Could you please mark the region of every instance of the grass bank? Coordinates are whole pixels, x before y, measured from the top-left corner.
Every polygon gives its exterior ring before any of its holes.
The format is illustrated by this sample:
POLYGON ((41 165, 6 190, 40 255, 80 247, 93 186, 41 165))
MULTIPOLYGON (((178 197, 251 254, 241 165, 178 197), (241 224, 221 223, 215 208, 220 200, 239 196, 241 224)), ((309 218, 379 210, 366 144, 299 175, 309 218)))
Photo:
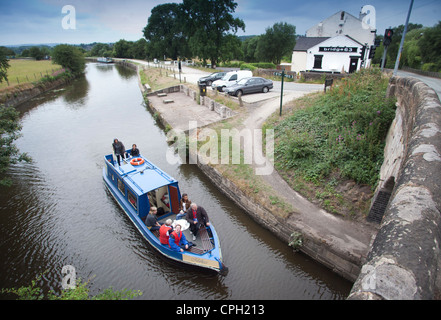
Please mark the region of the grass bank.
POLYGON ((75 77, 72 73, 58 65, 54 65, 49 61, 19 60, 12 60, 9 62, 11 66, 8 70, 9 87, 5 81, 0 84, 0 104, 5 103, 9 103, 13 100, 12 105, 19 103, 31 97, 50 89, 55 85, 67 82, 75 77), (14 77, 19 79, 16 83, 12 84, 14 77))
POLYGON ((0 83, 0 90, 10 87, 11 88, 20 85, 31 83, 39 80, 45 76, 49 76, 58 70, 62 68, 60 65, 54 64, 48 60, 43 60, 39 61, 23 59, 13 59, 9 61, 10 68, 7 69, 9 85, 6 81, 0 83))
POLYGON ((274 114, 263 127, 275 129, 275 167, 291 187, 329 212, 350 217, 363 218, 367 213, 372 192, 376 187, 383 158, 385 140, 389 127, 395 116, 395 100, 385 98, 389 79, 377 70, 363 70, 350 78, 341 80, 328 93, 317 93, 295 101, 285 108, 285 113, 281 118, 274 114))

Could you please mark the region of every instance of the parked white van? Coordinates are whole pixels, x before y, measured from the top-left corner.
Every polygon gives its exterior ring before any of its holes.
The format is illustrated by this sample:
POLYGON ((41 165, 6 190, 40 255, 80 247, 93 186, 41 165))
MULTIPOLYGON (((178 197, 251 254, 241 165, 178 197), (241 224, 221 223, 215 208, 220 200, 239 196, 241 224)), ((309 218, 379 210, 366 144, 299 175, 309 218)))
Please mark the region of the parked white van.
POLYGON ((235 84, 238 81, 244 78, 251 77, 252 77, 252 72, 248 70, 238 70, 240 71, 236 71, 228 72, 222 79, 214 81, 212 84, 212 88, 213 90, 217 89, 219 91, 223 91, 223 89, 230 86, 235 84))

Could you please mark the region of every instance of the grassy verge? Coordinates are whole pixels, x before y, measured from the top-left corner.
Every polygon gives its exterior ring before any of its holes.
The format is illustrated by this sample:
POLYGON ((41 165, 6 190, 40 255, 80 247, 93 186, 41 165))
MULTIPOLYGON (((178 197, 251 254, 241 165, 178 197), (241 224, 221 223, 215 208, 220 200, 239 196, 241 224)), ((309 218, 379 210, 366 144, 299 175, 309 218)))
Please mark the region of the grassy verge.
POLYGON ((395 101, 384 98, 389 80, 378 70, 363 70, 350 78, 339 81, 327 94, 317 93, 296 101, 286 108, 286 112, 282 118, 274 116, 266 122, 265 128, 273 128, 275 132, 275 164, 277 169, 292 187, 310 200, 318 203, 329 212, 354 217, 361 217, 367 213, 368 202, 378 181, 379 171, 383 162, 385 139, 391 123, 395 115, 395 101))
POLYGON ((62 68, 60 65, 53 64, 52 61, 44 60, 39 61, 31 60, 21 60, 9 60, 10 68, 8 68, 8 76, 9 86, 7 81, 0 83, 0 90, 14 87, 20 85, 27 84, 38 81, 45 76, 51 75, 58 70, 62 68))

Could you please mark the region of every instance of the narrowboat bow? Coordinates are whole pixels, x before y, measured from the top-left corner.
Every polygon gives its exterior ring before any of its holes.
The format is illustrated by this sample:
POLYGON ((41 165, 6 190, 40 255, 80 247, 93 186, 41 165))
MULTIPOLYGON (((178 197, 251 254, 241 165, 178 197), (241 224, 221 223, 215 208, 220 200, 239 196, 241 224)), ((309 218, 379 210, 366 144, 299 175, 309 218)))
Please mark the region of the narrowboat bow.
MULTIPOLYGON (((178 182, 148 160, 142 156, 121 160, 120 167, 112 154, 105 156, 105 165, 103 169, 103 178, 109 191, 141 234, 153 248, 163 255, 173 260, 189 265, 213 270, 225 276, 227 269, 222 262, 220 243, 215 229, 211 223, 209 227, 201 228, 196 239, 191 247, 183 252, 175 252, 167 245, 160 244, 158 231, 151 231, 144 223, 151 206, 158 207, 158 223, 164 223, 168 218, 177 223, 176 217, 179 212, 179 205, 181 197, 178 182)), ((188 229, 183 231, 188 241, 193 240, 188 229)), ((187 220, 182 220, 180 224, 185 224, 187 220)))

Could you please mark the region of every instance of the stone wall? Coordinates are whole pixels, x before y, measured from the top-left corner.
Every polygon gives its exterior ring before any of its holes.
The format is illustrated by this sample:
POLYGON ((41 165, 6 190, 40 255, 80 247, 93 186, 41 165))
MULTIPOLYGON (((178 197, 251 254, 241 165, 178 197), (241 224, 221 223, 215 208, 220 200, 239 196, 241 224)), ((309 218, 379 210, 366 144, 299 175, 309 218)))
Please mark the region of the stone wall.
POLYGON ((392 77, 389 85, 388 94, 397 97, 397 106, 396 117, 390 129, 385 150, 385 159, 381 172, 381 179, 377 193, 381 190, 392 188, 391 195, 381 226, 360 274, 355 282, 348 299, 439 299, 441 284, 440 264, 441 220, 441 104, 435 91, 417 79, 392 77))

